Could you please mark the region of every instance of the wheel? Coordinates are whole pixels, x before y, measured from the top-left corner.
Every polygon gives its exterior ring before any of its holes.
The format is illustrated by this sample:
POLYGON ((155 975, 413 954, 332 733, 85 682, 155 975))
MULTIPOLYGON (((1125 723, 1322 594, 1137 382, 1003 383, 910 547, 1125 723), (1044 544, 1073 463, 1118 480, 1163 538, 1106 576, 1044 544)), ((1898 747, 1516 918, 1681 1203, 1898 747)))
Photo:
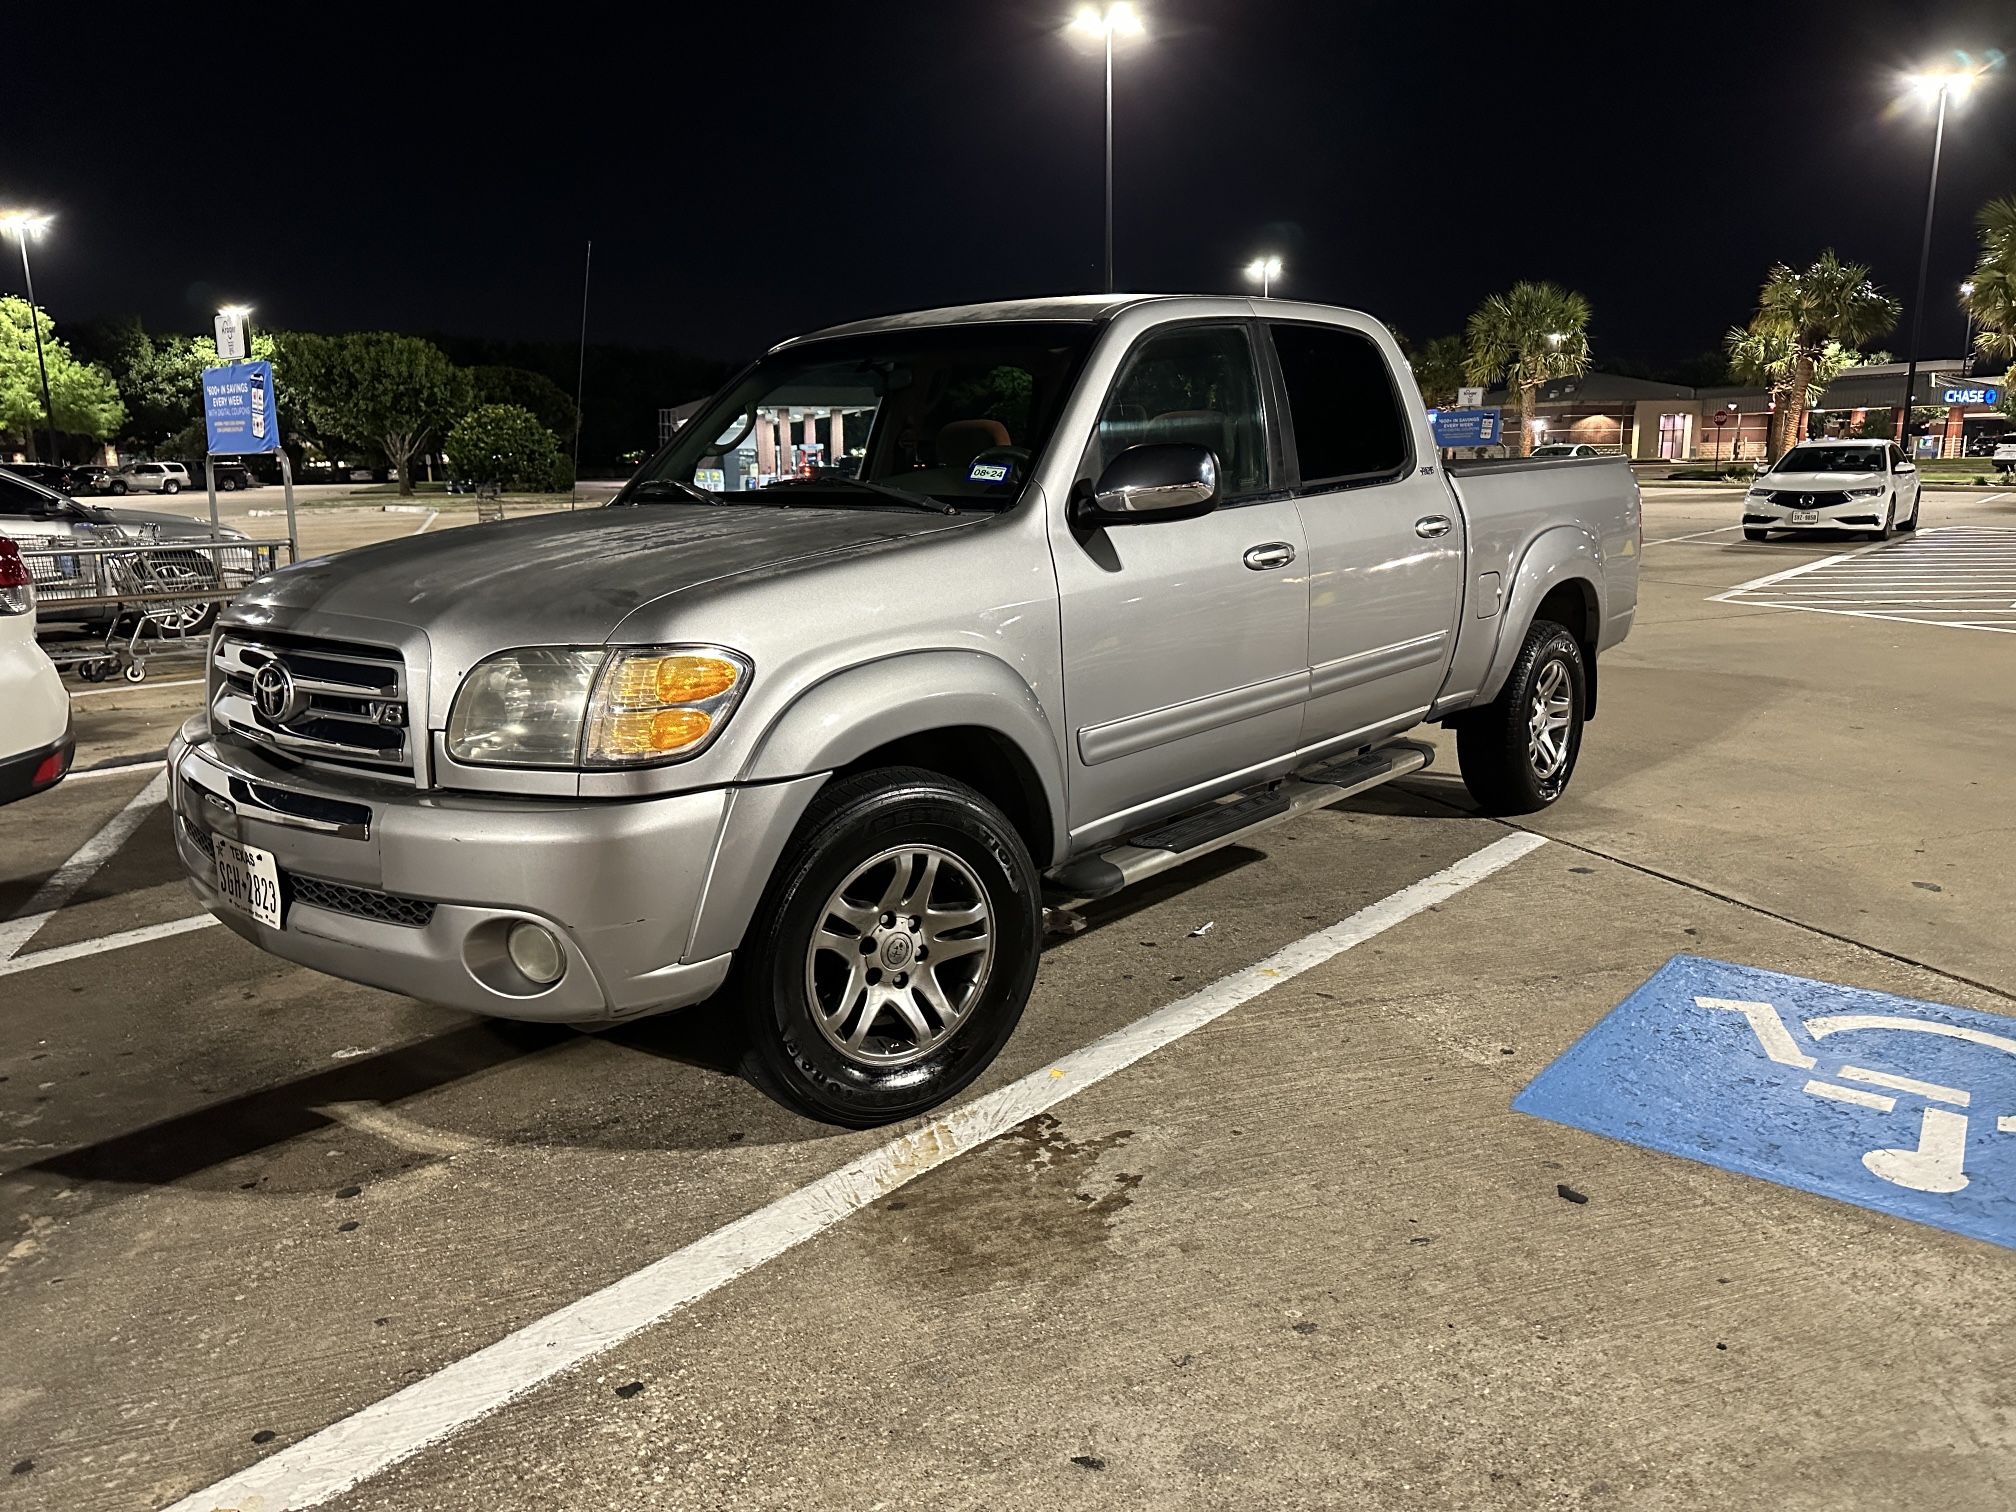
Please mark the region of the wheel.
POLYGON ((105 679, 108 668, 103 662, 87 661, 77 664, 77 674, 80 680, 89 683, 97 683, 105 679))
POLYGON ((1768 539, 1769 531, 1763 528, 1744 527, 1743 533, 1746 540, 1753 542, 1761 542, 1768 539))
POLYGON ((1894 490, 1889 497, 1883 522, 1874 534, 1874 539, 1881 541, 1892 539, 1896 533, 1896 498, 1894 490))
POLYGON ((758 1088, 803 1114, 833 1124, 863 1128, 906 1118, 941 1104, 970 1083, 992 1061, 1022 1015, 1037 970, 1042 918, 1039 877, 1025 845, 1003 814, 980 794, 935 772, 891 767, 838 780, 816 798, 780 863, 741 948, 730 1002, 739 1019, 743 1072, 758 1088))
MULTIPOLYGON (((140 612, 150 625, 163 636, 188 637, 207 633, 217 618, 220 605, 198 600, 171 600, 145 606, 140 612)), ((168 592, 198 592, 215 589, 220 581, 215 566, 201 555, 191 555, 160 558, 151 564, 153 586, 168 592)))
POLYGON ((146 675, 144 663, 137 661, 125 665, 122 675, 126 682, 136 684, 144 682, 146 675))
POLYGON ((227 478, 219 481, 218 486, 221 491, 228 492, 237 491, 240 485, 235 478, 227 478))
POLYGON ((1471 795, 1488 814, 1505 815, 1529 813, 1548 807, 1564 793, 1578 758, 1586 704, 1586 671, 1579 643, 1563 626, 1542 620, 1532 625, 1500 696, 1489 705, 1465 715, 1457 724, 1460 773, 1471 795))
POLYGON ((1898 528, 1904 531, 1909 532, 1915 532, 1919 524, 1920 511, 1922 504, 1922 489, 1914 495, 1913 506, 1910 516, 1898 528))
POLYGON ((109 487, 109 492, 114 495, 122 496, 128 493, 128 486, 124 480, 114 480, 109 487))

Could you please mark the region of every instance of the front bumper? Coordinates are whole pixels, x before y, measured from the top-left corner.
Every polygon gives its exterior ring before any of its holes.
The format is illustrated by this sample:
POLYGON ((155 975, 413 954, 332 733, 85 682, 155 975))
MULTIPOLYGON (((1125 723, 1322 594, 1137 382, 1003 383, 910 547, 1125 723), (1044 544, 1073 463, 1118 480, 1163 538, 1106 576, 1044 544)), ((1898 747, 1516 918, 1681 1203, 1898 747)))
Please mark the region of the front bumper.
POLYGON ((716 789, 629 801, 575 801, 416 791, 378 780, 313 777, 211 739, 199 715, 170 744, 168 758, 178 854, 199 901, 235 932, 271 953, 336 976, 466 1011, 526 1020, 603 1023, 700 1002, 722 985, 754 899, 739 878, 716 878, 718 856, 767 867, 796 809, 773 802, 735 803, 743 789, 716 789), (282 877, 283 928, 271 929, 223 903, 212 858, 217 835, 271 852, 282 877), (518 974, 501 951, 504 934, 526 918, 545 925, 561 943, 567 967, 558 982, 543 988, 518 974))
POLYGON ((1880 495, 1850 499, 1840 504, 1808 509, 1747 497, 1743 500, 1743 523, 1746 527, 1780 530, 1880 529, 1889 506, 1888 496, 1880 495))

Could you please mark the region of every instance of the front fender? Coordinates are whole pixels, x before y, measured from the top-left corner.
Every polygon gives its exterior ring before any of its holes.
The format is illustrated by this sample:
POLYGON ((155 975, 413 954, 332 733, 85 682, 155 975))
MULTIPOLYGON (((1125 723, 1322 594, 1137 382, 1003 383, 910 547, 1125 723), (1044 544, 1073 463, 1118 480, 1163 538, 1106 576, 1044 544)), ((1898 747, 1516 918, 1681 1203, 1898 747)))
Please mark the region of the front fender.
POLYGON ((1605 622, 1602 550, 1597 536, 1579 525, 1560 525, 1541 532, 1528 546, 1514 573, 1506 609, 1499 615, 1498 638, 1490 666, 1473 702, 1479 706, 1495 699, 1509 676, 1542 601, 1558 584, 1581 580, 1596 600, 1592 624, 1568 627, 1594 642, 1597 628, 1605 622))
POLYGON ((736 780, 742 783, 774 782, 838 769, 891 742, 946 729, 969 727, 990 731, 1010 743, 1035 774, 1052 820, 1052 855, 1064 854, 1066 804, 1063 754, 1056 727, 1030 685, 1006 662, 981 652, 943 649, 898 654, 841 670, 812 685, 776 714, 736 780))

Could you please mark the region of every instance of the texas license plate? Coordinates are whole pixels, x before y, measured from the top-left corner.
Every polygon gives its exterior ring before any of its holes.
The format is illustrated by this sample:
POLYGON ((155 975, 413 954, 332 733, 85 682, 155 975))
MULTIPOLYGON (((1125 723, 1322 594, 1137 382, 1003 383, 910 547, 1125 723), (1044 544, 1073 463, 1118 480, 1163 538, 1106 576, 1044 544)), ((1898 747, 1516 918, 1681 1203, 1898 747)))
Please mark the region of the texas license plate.
POLYGON ((1793 510, 1792 519, 1795 524, 1807 525, 1815 523, 1818 517, 1816 512, 1812 510, 1793 510))
POLYGON ((283 911, 278 869, 272 853, 220 837, 213 837, 217 887, 225 904, 274 930, 282 927, 283 911))

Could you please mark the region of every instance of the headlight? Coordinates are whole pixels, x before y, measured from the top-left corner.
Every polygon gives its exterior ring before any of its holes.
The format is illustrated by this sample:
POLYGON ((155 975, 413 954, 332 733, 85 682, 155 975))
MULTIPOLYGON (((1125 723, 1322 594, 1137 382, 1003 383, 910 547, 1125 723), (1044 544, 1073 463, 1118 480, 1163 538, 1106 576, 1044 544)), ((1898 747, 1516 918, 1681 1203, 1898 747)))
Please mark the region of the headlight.
POLYGON ((579 769, 646 765, 691 757, 707 746, 738 701, 751 673, 747 659, 719 647, 703 646, 623 649, 526 648, 489 657, 468 675, 456 697, 448 726, 448 749, 456 760, 478 765, 579 769))
POLYGON ((1750 488, 1747 496, 1752 498, 1769 499, 1772 493, 1771 489, 1759 486, 1750 488))
POLYGON ((1847 490, 1847 496, 1857 498, 1874 497, 1883 494, 1886 490, 1881 486, 1852 488, 1847 490))

